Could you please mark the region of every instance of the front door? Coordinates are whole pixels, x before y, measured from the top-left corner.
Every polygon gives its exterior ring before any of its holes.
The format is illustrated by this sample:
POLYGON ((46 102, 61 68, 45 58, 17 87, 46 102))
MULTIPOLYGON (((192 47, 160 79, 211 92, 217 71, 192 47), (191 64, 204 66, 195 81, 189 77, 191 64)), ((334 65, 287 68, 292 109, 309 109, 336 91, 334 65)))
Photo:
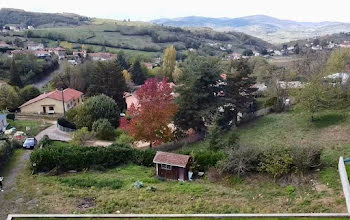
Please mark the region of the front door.
POLYGON ((43 106, 43 113, 46 114, 46 108, 47 107, 43 106))

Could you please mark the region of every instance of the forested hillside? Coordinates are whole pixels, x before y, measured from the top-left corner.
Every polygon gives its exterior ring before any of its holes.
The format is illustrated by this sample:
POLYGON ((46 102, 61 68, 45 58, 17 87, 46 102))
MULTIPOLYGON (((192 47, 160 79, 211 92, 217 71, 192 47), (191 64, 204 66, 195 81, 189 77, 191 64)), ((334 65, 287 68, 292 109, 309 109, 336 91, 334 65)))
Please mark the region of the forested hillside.
POLYGON ((32 26, 37 27, 47 27, 68 26, 76 26, 88 23, 90 18, 74 14, 68 14, 44 13, 28 12, 23 10, 15 9, 2 8, 0 11, 0 25, 1 27, 7 24, 13 24, 18 25, 22 27, 32 26))

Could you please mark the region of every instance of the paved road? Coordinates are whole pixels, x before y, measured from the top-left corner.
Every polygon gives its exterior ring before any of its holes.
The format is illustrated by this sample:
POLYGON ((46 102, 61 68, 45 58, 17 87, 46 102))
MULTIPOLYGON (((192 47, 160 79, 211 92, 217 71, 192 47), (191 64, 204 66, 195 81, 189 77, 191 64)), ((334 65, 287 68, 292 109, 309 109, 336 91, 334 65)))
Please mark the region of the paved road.
POLYGON ((42 131, 36 136, 36 138, 39 142, 43 137, 44 135, 48 135, 51 140, 61 141, 68 142, 72 139, 72 134, 70 133, 61 131, 58 129, 56 124, 53 125, 42 131))
POLYGON ((63 68, 63 65, 61 61, 59 61, 59 68, 56 70, 47 74, 47 75, 42 77, 41 79, 37 81, 32 84, 33 85, 39 89, 40 89, 46 85, 46 84, 52 80, 54 76, 60 72, 62 72, 63 68))

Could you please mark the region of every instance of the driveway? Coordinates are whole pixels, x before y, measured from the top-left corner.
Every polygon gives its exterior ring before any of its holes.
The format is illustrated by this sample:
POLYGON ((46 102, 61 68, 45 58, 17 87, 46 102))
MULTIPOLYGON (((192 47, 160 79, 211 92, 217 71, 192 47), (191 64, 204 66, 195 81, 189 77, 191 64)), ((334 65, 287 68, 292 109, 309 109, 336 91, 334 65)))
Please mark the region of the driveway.
POLYGON ((42 131, 36 136, 36 138, 38 141, 38 142, 42 139, 44 135, 48 135, 48 137, 52 140, 59 141, 70 142, 68 141, 72 140, 72 134, 67 132, 64 132, 58 129, 56 124, 53 125, 42 131))

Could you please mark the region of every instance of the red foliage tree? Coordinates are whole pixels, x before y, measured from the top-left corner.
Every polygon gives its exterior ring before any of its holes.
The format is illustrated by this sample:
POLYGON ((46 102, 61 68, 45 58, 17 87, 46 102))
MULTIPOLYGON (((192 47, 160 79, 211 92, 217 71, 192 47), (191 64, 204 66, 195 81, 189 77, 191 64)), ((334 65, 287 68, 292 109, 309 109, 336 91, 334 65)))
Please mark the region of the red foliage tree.
POLYGON ((173 94, 174 90, 168 82, 167 84, 167 79, 160 80, 155 78, 151 78, 146 81, 136 93, 139 100, 139 104, 136 108, 133 104, 129 111, 131 118, 129 122, 125 122, 123 127, 130 132, 131 135, 137 140, 149 142, 151 148, 153 144, 157 145, 164 142, 171 141, 174 137, 172 129, 169 125, 170 125, 174 116, 177 111, 178 107, 174 102, 174 98, 173 94))

